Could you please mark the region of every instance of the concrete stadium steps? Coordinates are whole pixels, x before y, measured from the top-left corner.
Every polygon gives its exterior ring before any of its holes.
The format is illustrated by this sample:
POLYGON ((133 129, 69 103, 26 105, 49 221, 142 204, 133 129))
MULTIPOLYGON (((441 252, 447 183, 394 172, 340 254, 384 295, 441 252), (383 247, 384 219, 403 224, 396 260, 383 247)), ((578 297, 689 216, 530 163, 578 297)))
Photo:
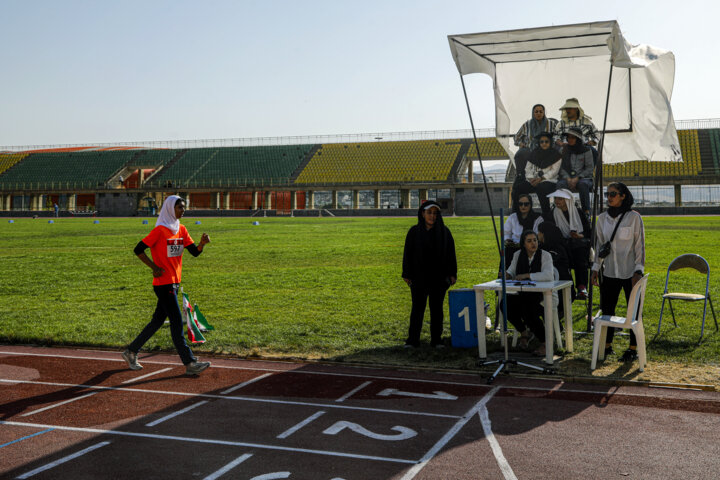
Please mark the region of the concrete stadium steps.
POLYGON ((707 162, 703 164, 712 165, 715 174, 720 174, 720 129, 708 129, 701 132, 707 135, 707 139, 709 148, 709 155, 707 155, 707 162))

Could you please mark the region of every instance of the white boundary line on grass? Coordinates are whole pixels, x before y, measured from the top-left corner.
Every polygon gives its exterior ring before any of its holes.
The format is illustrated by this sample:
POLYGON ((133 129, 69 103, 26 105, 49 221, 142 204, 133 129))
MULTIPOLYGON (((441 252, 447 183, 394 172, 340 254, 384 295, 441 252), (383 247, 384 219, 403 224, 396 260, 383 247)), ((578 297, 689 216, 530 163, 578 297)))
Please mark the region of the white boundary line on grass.
POLYGON ((0 425, 7 425, 34 428, 53 428, 57 430, 101 434, 105 434, 139 438, 148 438, 152 439, 181 441, 195 443, 252 448, 314 454, 339 457, 380 461, 392 463, 409 464, 415 464, 417 460, 412 460, 330 451, 299 448, 288 447, 264 444, 200 438, 124 431, 76 427, 50 425, 8 421, 0 421, 0 425))
MULTIPOLYGON (((87 385, 70 384, 51 382, 9 380, 0 378, 0 383, 22 384, 26 384, 93 389, 103 391, 116 391, 142 393, 188 397, 195 398, 218 399, 287 405, 311 406, 325 408, 330 408, 361 411, 366 411, 380 413, 388 413, 458 419, 459 415, 451 415, 428 412, 417 412, 401 410, 351 406, 352 405, 342 405, 335 403, 317 403, 294 401, 265 399, 259 398, 236 396, 168 391, 156 390, 128 387, 118 387, 87 385)), ((77 399, 72 399, 65 402, 73 401, 77 399)))

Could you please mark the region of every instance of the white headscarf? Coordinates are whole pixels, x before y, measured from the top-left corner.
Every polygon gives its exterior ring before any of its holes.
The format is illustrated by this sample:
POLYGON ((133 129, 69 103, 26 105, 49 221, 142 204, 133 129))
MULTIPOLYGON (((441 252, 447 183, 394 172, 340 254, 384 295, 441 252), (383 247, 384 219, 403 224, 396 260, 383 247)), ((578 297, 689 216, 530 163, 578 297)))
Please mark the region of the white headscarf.
POLYGON ((555 222, 565 238, 569 238, 571 230, 579 233, 583 231, 582 223, 579 215, 577 209, 574 204, 572 192, 567 189, 560 189, 548 195, 548 198, 556 197, 565 198, 568 209, 569 217, 569 222, 565 217, 564 212, 556 206, 553 213, 555 222))
POLYGON ((165 199, 162 205, 158 218, 156 222, 156 226, 163 226, 169 229, 174 235, 179 231, 180 223, 179 219, 176 218, 175 211, 175 206, 178 200, 183 200, 180 196, 172 195, 165 199))

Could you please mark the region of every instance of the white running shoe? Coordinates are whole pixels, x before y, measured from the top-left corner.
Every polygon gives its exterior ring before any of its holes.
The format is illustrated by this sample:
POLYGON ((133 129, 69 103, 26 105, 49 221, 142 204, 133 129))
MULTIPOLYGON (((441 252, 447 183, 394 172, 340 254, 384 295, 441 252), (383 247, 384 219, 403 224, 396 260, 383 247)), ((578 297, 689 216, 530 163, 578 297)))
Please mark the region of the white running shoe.
POLYGON ((212 364, 209 362, 192 362, 186 366, 186 375, 198 375, 212 364))
POLYGON ((126 361, 128 365, 131 370, 140 370, 144 367, 138 363, 137 357, 136 353, 132 352, 127 348, 122 354, 123 359, 126 361))

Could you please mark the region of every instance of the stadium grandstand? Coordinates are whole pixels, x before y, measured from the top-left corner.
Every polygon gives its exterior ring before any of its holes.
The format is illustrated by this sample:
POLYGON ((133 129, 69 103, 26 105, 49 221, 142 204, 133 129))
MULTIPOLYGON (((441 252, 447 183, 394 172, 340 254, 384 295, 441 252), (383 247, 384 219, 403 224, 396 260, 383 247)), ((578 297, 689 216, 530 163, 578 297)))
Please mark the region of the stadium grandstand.
MULTIPOLYGON (((0 211, 5 215, 53 213, 55 203, 65 215, 89 212, 105 215, 151 215, 166 195, 179 193, 187 199, 188 207, 197 214, 248 215, 286 214, 381 215, 413 214, 418 202, 431 197, 438 200, 448 212, 463 215, 482 215, 490 213, 477 161, 508 164, 502 172, 485 173, 494 207, 506 207, 514 174, 512 163, 491 130, 480 130, 477 147, 470 131, 415 132, 338 136, 216 140, 119 145, 48 147, 6 147, 0 154, 0 211)), ((687 187, 709 188, 717 193, 720 183, 720 119, 677 122, 683 163, 636 161, 604 166, 604 182, 622 181, 634 188, 663 188, 672 190, 667 199, 656 203, 676 210, 689 206, 683 199, 687 187)), ((716 208, 720 199, 715 192, 704 203, 705 208, 716 208)))

